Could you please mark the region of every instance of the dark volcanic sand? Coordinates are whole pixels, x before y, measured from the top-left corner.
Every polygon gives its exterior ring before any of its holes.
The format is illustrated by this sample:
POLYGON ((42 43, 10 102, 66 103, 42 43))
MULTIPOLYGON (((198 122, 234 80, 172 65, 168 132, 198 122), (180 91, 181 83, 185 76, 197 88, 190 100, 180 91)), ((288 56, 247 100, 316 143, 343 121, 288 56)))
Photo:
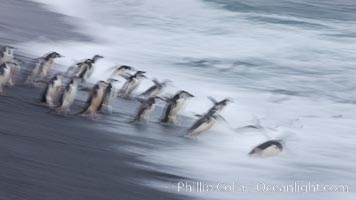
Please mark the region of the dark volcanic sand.
MULTIPOLYGON (((143 149, 158 148, 163 145, 169 145, 168 141, 164 143, 154 137, 165 138, 172 141, 182 139, 173 134, 167 136, 167 131, 174 132, 175 128, 164 127, 158 124, 142 125, 135 125, 127 123, 134 112, 137 102, 119 101, 116 108, 121 112, 110 115, 103 115, 100 119, 92 120, 74 116, 65 117, 50 113, 48 109, 34 104, 41 93, 40 89, 19 84, 12 88, 5 88, 4 92, 9 96, 0 97, 0 200, 46 200, 59 199, 87 200, 148 199, 183 199, 183 196, 156 190, 139 183, 143 181, 161 180, 174 182, 180 177, 174 177, 167 174, 159 173, 160 165, 152 166, 139 160, 141 154, 124 150, 132 147, 143 149), (141 137, 142 134, 149 137, 141 137), (148 170, 152 167, 156 170, 148 170), (150 138, 150 134, 155 136, 150 138)), ((70 31, 71 26, 63 23, 60 18, 64 16, 43 10, 38 4, 22 0, 0 0, 0 44, 9 44, 27 41, 39 37, 45 37, 54 40, 77 38, 87 38, 70 31)), ((84 102, 78 100, 73 110, 78 111, 84 102)), ((83 93, 81 99, 86 98, 83 93)))

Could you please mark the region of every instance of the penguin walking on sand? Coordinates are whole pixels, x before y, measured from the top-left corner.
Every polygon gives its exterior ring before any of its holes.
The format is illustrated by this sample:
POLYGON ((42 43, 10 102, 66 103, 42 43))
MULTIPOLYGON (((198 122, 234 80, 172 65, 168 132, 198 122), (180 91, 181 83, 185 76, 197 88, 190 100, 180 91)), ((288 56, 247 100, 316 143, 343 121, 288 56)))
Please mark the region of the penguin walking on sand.
POLYGON ((143 78, 148 78, 143 74, 147 73, 143 71, 137 71, 134 75, 130 76, 122 76, 127 80, 125 83, 122 87, 120 91, 121 96, 125 98, 130 98, 133 91, 137 89, 137 88, 141 82, 143 78))
POLYGON ((188 98, 194 97, 194 96, 186 91, 179 91, 178 93, 171 98, 165 100, 168 102, 168 105, 165 110, 164 115, 161 121, 163 123, 171 123, 175 124, 176 122, 176 118, 177 114, 182 108, 188 98))
POLYGON ((5 63, 8 62, 14 62, 14 48, 9 46, 5 46, 1 48, 0 49, 0 65, 5 63))
POLYGON ((169 82, 172 82, 168 80, 161 82, 160 83, 157 79, 153 79, 154 85, 149 88, 144 92, 139 95, 140 96, 144 98, 149 98, 154 97, 158 95, 159 95, 169 82))
POLYGON ((63 56, 56 52, 52 52, 39 59, 27 80, 27 82, 32 82, 32 83, 36 80, 34 79, 42 78, 46 78, 49 74, 54 64, 54 60, 57 58, 59 58, 63 56))
POLYGON ((146 122, 150 114, 154 109, 158 99, 164 101, 161 97, 155 96, 157 97, 151 97, 145 100, 138 100, 142 103, 141 104, 133 121, 136 122, 146 122))
POLYGON ((114 78, 115 79, 119 77, 128 76, 129 76, 128 72, 131 71, 135 70, 134 69, 133 67, 125 65, 120 65, 122 66, 114 66, 108 70, 113 72, 111 73, 110 78, 114 78))
POLYGON ((107 108, 107 110, 111 113, 113 112, 112 103, 115 98, 116 98, 117 94, 116 89, 113 84, 118 81, 118 80, 110 78, 107 82, 107 86, 104 92, 104 97, 103 102, 101 106, 98 110, 103 110, 103 108, 107 108))
POLYGON ((60 98, 60 103, 57 108, 57 112, 60 113, 67 113, 69 112, 72 105, 74 103, 75 97, 77 93, 78 88, 79 80, 78 78, 72 78, 67 84, 60 98))
POLYGON ((283 146, 280 140, 270 140, 268 141, 263 143, 252 149, 249 153, 250 157, 251 156, 268 157, 277 155, 283 151, 283 146))
POLYGON ((101 107, 103 103, 104 98, 105 90, 108 84, 107 83, 103 81, 99 81, 98 83, 94 85, 92 89, 90 90, 90 94, 87 101, 85 106, 83 110, 79 113, 81 116, 90 116, 93 118, 96 116, 97 112, 101 107))
MULTIPOLYGON (((41 98, 41 102, 46 104, 51 108, 53 108, 55 104, 55 101, 59 95, 62 85, 61 75, 55 75, 48 83, 45 89, 42 94, 41 98)), ((39 82, 43 82, 45 81, 41 81, 39 82)))
POLYGON ((0 65, 0 94, 3 94, 3 87, 4 87, 9 84, 8 83, 11 78, 12 71, 17 65, 17 63, 7 62, 6 62, 0 65))

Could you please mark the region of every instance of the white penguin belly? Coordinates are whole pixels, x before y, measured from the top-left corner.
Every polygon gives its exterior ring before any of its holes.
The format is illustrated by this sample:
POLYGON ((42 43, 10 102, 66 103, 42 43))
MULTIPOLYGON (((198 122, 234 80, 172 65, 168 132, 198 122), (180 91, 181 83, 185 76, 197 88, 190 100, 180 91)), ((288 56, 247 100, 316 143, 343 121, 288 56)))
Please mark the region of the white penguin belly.
POLYGON ((171 116, 175 116, 181 109, 185 102, 185 99, 178 99, 176 105, 172 110, 171 112, 171 116))
POLYGON ((4 85, 6 85, 10 78, 11 70, 7 65, 4 69, 4 73, 0 76, 0 85, 1 89, 4 85))
POLYGON ((49 105, 49 106, 53 106, 54 105, 54 101, 58 95, 60 91, 61 85, 61 81, 59 80, 55 80, 53 84, 49 85, 49 87, 47 91, 46 98, 46 100, 49 105))
POLYGON ((128 85, 126 92, 126 96, 130 96, 133 91, 137 88, 140 82, 140 81, 136 79, 134 80, 133 80, 131 84, 128 85))
POLYGON ((192 135, 196 135, 206 131, 210 129, 215 123, 215 120, 211 120, 203 123, 191 132, 192 135))
POLYGON ((53 61, 52 59, 48 61, 43 63, 42 68, 40 74, 41 77, 43 77, 47 76, 49 71, 50 71, 53 65, 53 61))
POLYGON ((75 86, 70 86, 69 91, 65 93, 62 102, 63 100, 61 108, 64 109, 68 110, 71 106, 73 103, 74 102, 77 89, 75 86))
POLYGON ((276 155, 280 153, 282 151, 275 145, 270 145, 272 146, 268 147, 265 149, 261 151, 260 152, 260 156, 265 157, 275 156, 276 155))
POLYGON ((102 103, 103 95, 104 92, 102 88, 100 89, 99 89, 96 97, 93 97, 92 101, 91 102, 91 106, 90 104, 89 109, 91 113, 95 113, 97 111, 101 104, 102 103))

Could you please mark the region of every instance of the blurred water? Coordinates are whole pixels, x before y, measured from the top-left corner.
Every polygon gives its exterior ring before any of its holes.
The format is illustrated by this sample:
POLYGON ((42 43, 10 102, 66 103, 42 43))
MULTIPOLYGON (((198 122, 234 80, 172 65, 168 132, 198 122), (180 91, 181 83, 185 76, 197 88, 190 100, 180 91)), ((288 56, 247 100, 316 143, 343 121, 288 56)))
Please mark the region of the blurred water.
MULTIPOLYGON (((93 41, 89 42, 68 41, 56 42, 43 38, 39 41, 31 41, 21 46, 32 53, 39 55, 51 49, 63 53, 67 57, 59 62, 69 66, 74 60, 92 56, 97 53, 103 54, 106 58, 100 62, 92 81, 106 77, 105 69, 116 64, 127 64, 149 72, 148 76, 163 79, 167 78, 174 81, 174 85, 167 88, 167 93, 173 93, 179 89, 185 89, 196 95, 187 105, 184 114, 188 116, 206 111, 211 104, 205 96, 213 96, 219 99, 230 97, 234 99, 234 104, 228 106, 223 115, 229 123, 220 122, 210 131, 192 142, 178 139, 156 137, 164 144, 168 140, 173 140, 163 148, 146 150, 128 149, 142 155, 142 159, 154 163, 159 166, 152 170, 163 171, 173 175, 201 181, 213 182, 237 180, 242 184, 254 184, 261 181, 272 184, 287 184, 294 181, 310 181, 322 184, 347 184, 352 190, 356 187, 355 130, 355 100, 356 70, 354 62, 356 55, 356 3, 350 0, 334 1, 305 0, 296 2, 287 0, 267 1, 245 0, 168 0, 107 0, 103 1, 85 0, 72 1, 68 0, 53 1, 35 0, 44 4, 51 9, 76 18, 77 31, 93 37, 93 41), (269 159, 252 159, 246 155, 253 147, 270 138, 284 139, 286 143, 286 150, 281 156, 269 159), (263 129, 240 129, 242 126, 260 124, 263 129)), ((276 199, 333 199, 338 196, 349 200, 355 193, 315 193, 301 194, 275 193, 271 194, 251 192, 245 193, 218 192, 216 193, 188 193, 201 198, 234 199, 238 196, 243 198, 260 197, 268 197, 276 199)), ((138 89, 143 90, 153 84, 147 81, 138 89)), ((154 187, 162 187, 158 182, 153 182, 154 187)))

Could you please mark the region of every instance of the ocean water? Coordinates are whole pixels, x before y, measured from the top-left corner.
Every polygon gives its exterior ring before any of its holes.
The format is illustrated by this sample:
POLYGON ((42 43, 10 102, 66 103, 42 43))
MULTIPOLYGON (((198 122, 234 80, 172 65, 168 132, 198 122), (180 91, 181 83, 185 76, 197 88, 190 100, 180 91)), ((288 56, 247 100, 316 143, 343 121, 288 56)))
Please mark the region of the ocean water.
MULTIPOLYGON (((282 0, 267 1, 245 0, 107 0, 100 1, 88 0, 55 0, 51 1, 35 0, 49 9, 67 15, 66 21, 77 26, 76 31, 91 37, 93 41, 52 41, 47 38, 37 38, 19 46, 37 56, 53 49, 67 56, 58 63, 68 66, 75 61, 98 53, 106 57, 99 62, 92 81, 108 78, 107 69, 116 64, 126 64, 145 71, 150 78, 169 79, 174 82, 166 90, 166 94, 171 94, 178 90, 184 89, 197 96, 188 102, 182 114, 192 118, 195 113, 203 113, 212 105, 206 96, 212 96, 218 99, 229 97, 235 101, 222 113, 227 122, 220 121, 209 131, 191 141, 175 137, 154 137, 164 144, 158 148, 142 149, 132 147, 125 150, 134 152, 151 165, 139 167, 151 167, 153 171, 163 172, 177 177, 182 183, 159 180, 139 180, 141 184, 147 184, 156 189, 185 194, 200 199, 247 199, 256 198, 279 199, 354 199, 356 186, 356 125, 356 104, 356 64, 356 2, 349 0, 327 1, 305 0, 298 1, 282 0), (300 192, 257 191, 264 185, 291 185, 295 182, 348 187, 348 192, 300 192), (269 139, 283 139, 286 151, 276 157, 261 160, 246 155, 252 148, 269 139), (177 190, 186 181, 192 185, 197 182, 216 186, 213 192, 177 190), (217 191, 217 186, 233 184, 246 186, 246 191, 217 191), (261 128, 247 128, 250 124, 261 128)), ((149 88, 152 84, 148 79, 140 86, 139 91, 149 88)), ((191 124, 179 124, 185 128, 191 124)))

